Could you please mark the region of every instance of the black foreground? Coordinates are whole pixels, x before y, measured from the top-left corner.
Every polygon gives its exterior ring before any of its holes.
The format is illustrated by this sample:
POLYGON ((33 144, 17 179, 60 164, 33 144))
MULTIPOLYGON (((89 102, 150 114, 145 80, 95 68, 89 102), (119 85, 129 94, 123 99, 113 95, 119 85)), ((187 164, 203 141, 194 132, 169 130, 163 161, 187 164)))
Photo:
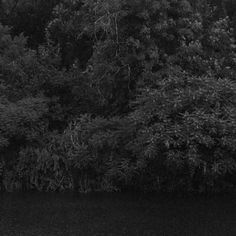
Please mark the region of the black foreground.
POLYGON ((185 236, 232 236, 236 235, 236 198, 232 196, 202 197, 180 197, 126 194, 94 194, 82 195, 65 193, 67 194, 2 194, 0 197, 0 235, 5 236, 52 235, 100 236, 104 235, 113 236, 121 236, 125 235, 132 236, 142 235, 151 236, 157 235, 164 236, 172 236, 176 235, 185 236))

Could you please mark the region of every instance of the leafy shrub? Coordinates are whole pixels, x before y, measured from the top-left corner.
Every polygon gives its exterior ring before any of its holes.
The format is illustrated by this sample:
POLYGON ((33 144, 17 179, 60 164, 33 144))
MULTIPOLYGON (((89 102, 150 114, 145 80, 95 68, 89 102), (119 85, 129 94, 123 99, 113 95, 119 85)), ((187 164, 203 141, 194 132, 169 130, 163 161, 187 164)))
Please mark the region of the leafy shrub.
POLYGON ((72 165, 79 174, 75 178, 74 180, 76 186, 78 181, 80 181, 78 188, 81 190, 88 190, 91 188, 107 190, 119 190, 124 184, 129 182, 135 169, 132 163, 132 158, 127 151, 123 147, 132 135, 133 130, 128 130, 127 128, 128 123, 118 118, 107 119, 101 118, 93 118, 89 115, 84 115, 69 126, 65 133, 65 144, 66 155, 72 165))
POLYGON ((235 83, 227 79, 218 79, 207 77, 194 77, 183 72, 173 76, 168 76, 161 78, 156 74, 156 84, 152 87, 146 88, 138 98, 135 104, 135 110, 131 115, 132 121, 139 126, 137 137, 133 142, 134 146, 133 148, 144 168, 150 163, 162 163, 166 171, 154 170, 153 175, 161 179, 164 187, 171 188, 175 188, 181 185, 186 185, 191 190, 196 176, 199 182, 199 188, 217 187, 217 180, 219 176, 224 174, 217 169, 217 166, 223 164, 226 172, 230 171, 230 166, 235 164, 236 121, 235 117, 236 111, 236 104, 235 83))
POLYGON ((17 178, 23 188, 28 189, 35 189, 39 191, 61 191, 68 190, 72 189, 71 177, 69 173, 69 166, 65 156, 59 148, 60 142, 60 135, 53 133, 52 134, 48 134, 43 142, 44 146, 31 147, 29 146, 21 150, 19 154, 19 158, 16 166, 16 170, 17 178))

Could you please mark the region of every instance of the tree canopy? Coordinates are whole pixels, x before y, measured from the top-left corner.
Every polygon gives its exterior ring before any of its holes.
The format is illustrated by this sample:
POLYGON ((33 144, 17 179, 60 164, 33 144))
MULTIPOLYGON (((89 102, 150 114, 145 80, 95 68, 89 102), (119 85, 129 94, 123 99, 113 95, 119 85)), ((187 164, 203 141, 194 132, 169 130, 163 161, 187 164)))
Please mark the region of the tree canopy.
POLYGON ((236 20, 234 10, 236 6, 235 1, 199 0, 98 0, 62 0, 40 1, 18 0, 7 1, 1 0, 0 5, 0 167, 0 188, 10 191, 36 189, 40 191, 52 191, 73 189, 79 191, 119 191, 123 190, 156 191, 212 192, 235 190, 236 184, 236 20))

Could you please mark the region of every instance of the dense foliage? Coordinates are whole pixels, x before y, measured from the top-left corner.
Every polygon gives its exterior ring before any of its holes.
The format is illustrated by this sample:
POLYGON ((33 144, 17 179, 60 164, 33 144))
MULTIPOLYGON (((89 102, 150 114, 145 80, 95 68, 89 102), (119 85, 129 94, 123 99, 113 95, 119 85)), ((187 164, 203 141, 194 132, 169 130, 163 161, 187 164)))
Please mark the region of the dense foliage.
POLYGON ((156 191, 212 192, 235 190, 236 184, 236 40, 235 16, 232 9, 236 9, 235 1, 197 0, 112 0, 75 0, 39 1, 17 0, 7 1, 1 0, 0 5, 0 182, 0 189, 9 191, 20 190, 59 191, 71 189, 82 192, 93 191, 119 191, 123 190, 156 191))

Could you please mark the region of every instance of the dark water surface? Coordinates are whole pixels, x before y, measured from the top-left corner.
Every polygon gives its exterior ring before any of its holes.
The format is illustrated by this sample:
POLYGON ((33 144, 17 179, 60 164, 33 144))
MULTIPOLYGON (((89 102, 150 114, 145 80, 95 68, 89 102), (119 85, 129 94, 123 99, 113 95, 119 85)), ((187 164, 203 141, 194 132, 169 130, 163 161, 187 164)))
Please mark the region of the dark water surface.
POLYGON ((0 236, 23 235, 49 236, 51 235, 106 236, 122 236, 126 235, 131 236, 136 236, 140 235, 152 236, 156 235, 165 236, 236 236, 236 200, 234 196, 208 197, 183 197, 131 195, 132 194, 94 194, 84 195, 74 194, 26 194, 0 194, 0 236))

